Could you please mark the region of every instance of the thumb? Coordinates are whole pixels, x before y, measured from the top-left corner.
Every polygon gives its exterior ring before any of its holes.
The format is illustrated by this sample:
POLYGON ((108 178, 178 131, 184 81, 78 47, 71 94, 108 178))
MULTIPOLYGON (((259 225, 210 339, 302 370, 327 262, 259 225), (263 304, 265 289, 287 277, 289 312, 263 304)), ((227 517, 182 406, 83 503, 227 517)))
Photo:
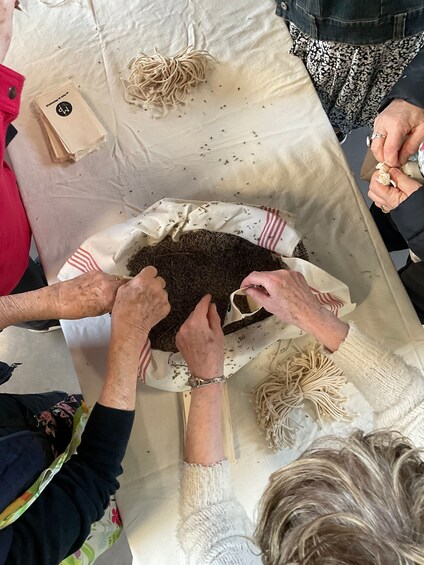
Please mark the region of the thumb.
POLYGON ((264 283, 266 282, 268 273, 267 271, 254 271, 248 275, 240 284, 240 288, 249 287, 247 286, 256 285, 261 285, 265 286, 264 283))
POLYGON ((398 168, 393 168, 389 170, 389 174, 396 184, 397 189, 402 192, 408 196, 418 189, 422 185, 417 181, 409 177, 398 168))
POLYGON ((113 281, 113 284, 115 288, 115 292, 116 291, 121 287, 127 284, 128 284, 129 281, 125 280, 116 280, 118 281, 113 281))
POLYGON ((399 155, 399 160, 401 164, 405 163, 411 155, 417 152, 419 148, 423 138, 423 130, 417 129, 409 135, 404 142, 400 150, 399 155))
POLYGON ((265 308, 266 310, 266 304, 268 304, 270 298, 268 293, 267 292, 264 288, 246 288, 245 291, 246 295, 247 295, 253 299, 257 304, 265 308))

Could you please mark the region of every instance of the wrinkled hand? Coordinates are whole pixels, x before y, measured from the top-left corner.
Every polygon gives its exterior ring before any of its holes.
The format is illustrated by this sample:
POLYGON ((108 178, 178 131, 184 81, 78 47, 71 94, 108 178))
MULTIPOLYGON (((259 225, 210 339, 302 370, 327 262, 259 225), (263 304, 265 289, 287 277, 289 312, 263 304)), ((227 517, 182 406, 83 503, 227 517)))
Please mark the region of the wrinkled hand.
POLYGON ((420 183, 404 174, 402 171, 396 168, 391 168, 389 171, 390 176, 396 184, 396 187, 391 186, 386 186, 378 182, 379 171, 376 171, 373 175, 370 184, 368 195, 380 209, 383 206, 385 212, 390 212, 405 200, 414 192, 422 187, 420 183))
POLYGON ((12 36, 12 32, 13 14, 15 6, 15 0, 0 0, 0 63, 3 63, 4 60, 10 45, 10 43, 12 36))
POLYGON ((54 294, 54 299, 57 303, 58 317, 62 319, 77 319, 87 317, 95 317, 111 311, 115 300, 116 292, 126 282, 118 280, 113 276, 97 271, 89 272, 70 280, 52 285, 49 287, 54 294))
POLYGON ((187 363, 190 373, 196 377, 205 379, 209 379, 223 375, 224 353, 223 346, 224 338, 220 319, 215 304, 211 304, 211 295, 208 294, 201 299, 191 314, 181 327, 176 337, 176 345, 187 363))
POLYGON ((241 282, 241 288, 259 284, 261 288, 247 288, 245 291, 254 301, 279 318, 284 321, 297 326, 303 329, 306 329, 308 319, 314 314, 319 314, 322 307, 312 293, 305 279, 301 273, 289 270, 276 270, 278 271, 260 272, 253 272, 241 282))
POLYGON ((347 324, 343 322, 318 302, 301 273, 287 270, 280 270, 268 272, 253 272, 241 282, 241 288, 259 284, 261 288, 248 288, 244 291, 256 302, 285 322, 292 324, 311 334, 331 351, 336 351, 346 336, 349 328, 347 324))
POLYGON ((121 337, 135 338, 146 337, 152 328, 154 326, 169 314, 170 310, 167 293, 165 289, 165 282, 163 278, 157 275, 157 269, 152 266, 148 266, 141 271, 138 275, 118 289, 115 302, 112 311, 112 330, 118 332, 121 337))
POLYGON ((386 138, 377 138, 372 141, 371 145, 371 149, 374 155, 379 162, 383 162, 392 167, 397 167, 405 163, 411 155, 417 151, 420 145, 424 140, 424 109, 400 99, 394 99, 376 118, 374 124, 374 132, 378 132, 386 136, 386 138))

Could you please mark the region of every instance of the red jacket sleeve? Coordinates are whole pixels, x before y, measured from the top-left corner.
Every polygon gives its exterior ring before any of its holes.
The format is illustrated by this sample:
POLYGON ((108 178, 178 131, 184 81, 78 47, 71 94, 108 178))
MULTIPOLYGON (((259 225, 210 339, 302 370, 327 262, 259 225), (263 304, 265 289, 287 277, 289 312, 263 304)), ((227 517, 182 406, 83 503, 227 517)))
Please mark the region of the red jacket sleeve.
POLYGON ((31 234, 30 227, 14 173, 4 161, 6 131, 8 126, 18 115, 24 78, 23 76, 0 64, 0 295, 9 294, 16 286, 20 280, 28 264, 29 251, 31 234))

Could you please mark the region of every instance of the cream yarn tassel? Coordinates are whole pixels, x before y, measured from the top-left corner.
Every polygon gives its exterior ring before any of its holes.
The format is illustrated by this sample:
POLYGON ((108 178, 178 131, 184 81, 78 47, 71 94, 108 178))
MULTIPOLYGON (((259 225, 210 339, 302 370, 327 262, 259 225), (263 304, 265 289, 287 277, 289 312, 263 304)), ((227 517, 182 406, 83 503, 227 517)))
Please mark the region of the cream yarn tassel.
POLYGON ((342 389, 346 382, 342 372, 330 359, 321 353, 319 346, 315 344, 306 350, 298 350, 284 359, 282 364, 273 362, 269 376, 253 389, 254 400, 258 427, 265 434, 268 445, 275 451, 294 445, 298 426, 291 418, 295 410, 302 409, 305 401, 309 401, 314 407, 318 420, 322 426, 324 418, 342 421, 351 421, 351 416, 345 407, 347 398, 342 395, 342 389))
POLYGON ((128 66, 131 72, 128 79, 124 81, 125 89, 124 97, 127 102, 141 106, 146 109, 160 109, 164 112, 168 108, 183 103, 190 90, 206 80, 206 73, 212 57, 206 50, 193 50, 190 45, 173 56, 165 57, 155 50, 155 55, 149 56, 144 54, 131 60, 128 66))

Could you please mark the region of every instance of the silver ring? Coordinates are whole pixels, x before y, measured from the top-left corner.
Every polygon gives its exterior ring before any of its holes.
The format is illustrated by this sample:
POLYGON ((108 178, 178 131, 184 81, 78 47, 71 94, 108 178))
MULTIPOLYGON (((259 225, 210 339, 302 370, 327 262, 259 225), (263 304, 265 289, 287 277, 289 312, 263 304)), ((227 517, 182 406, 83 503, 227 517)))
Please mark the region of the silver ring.
POLYGON ((387 136, 378 132, 373 132, 371 136, 371 140, 373 140, 377 138, 386 138, 387 136))

